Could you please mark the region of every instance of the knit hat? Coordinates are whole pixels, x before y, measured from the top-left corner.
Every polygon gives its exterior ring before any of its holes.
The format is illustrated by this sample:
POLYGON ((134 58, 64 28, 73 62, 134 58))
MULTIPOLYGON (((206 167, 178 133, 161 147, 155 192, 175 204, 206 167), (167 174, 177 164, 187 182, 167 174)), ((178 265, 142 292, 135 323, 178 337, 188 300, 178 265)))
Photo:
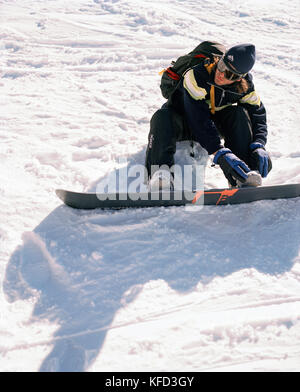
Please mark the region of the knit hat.
POLYGON ((255 46, 251 44, 241 44, 232 47, 225 53, 224 58, 224 62, 226 65, 232 72, 240 74, 246 74, 251 70, 254 65, 255 61, 255 46))

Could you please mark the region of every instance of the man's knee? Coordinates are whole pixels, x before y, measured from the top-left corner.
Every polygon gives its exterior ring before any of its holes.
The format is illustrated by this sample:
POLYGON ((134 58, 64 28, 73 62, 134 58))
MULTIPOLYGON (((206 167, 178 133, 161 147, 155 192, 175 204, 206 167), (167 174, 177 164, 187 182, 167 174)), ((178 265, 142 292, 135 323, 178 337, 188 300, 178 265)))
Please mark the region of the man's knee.
POLYGON ((171 167, 174 163, 174 156, 176 149, 176 137, 172 120, 172 110, 168 107, 164 105, 161 109, 157 110, 152 117, 150 123, 150 130, 148 138, 148 145, 146 155, 146 166, 149 172, 152 165, 161 165, 165 164, 171 167))

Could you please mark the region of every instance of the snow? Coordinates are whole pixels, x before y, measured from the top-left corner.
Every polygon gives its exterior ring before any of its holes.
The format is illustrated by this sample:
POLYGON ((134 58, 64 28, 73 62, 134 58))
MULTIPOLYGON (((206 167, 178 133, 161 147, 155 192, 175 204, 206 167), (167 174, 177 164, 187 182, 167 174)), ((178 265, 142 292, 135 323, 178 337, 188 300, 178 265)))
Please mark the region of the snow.
MULTIPOLYGON (((55 194, 54 189, 93 190, 113 172, 126 165, 143 164, 150 118, 164 101, 159 92, 159 71, 180 55, 192 49, 202 40, 213 39, 230 46, 242 42, 253 42, 257 49, 257 62, 253 73, 256 87, 267 109, 269 129, 268 149, 272 155, 274 167, 264 184, 300 183, 299 36, 299 0, 203 1, 181 0, 80 0, 66 1, 0 0, 0 121, 1 145, 0 192, 1 196, 0 225, 0 371, 11 371, 300 371, 300 199, 255 202, 247 205, 190 209, 181 207, 114 211, 79 211, 63 206, 55 194)), ((227 186, 222 172, 207 166, 206 187, 227 186)), ((176 156, 179 162, 185 155, 186 147, 183 143, 176 156)))

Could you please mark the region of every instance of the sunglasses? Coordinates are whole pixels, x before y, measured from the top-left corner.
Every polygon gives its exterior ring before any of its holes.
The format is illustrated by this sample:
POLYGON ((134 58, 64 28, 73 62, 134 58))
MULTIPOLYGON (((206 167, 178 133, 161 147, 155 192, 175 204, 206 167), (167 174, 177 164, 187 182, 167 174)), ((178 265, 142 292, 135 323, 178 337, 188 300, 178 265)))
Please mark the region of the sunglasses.
POLYGON ((246 74, 240 74, 232 72, 226 65, 223 58, 222 58, 218 61, 217 65, 217 69, 222 73, 224 73, 225 78, 228 80, 234 81, 242 78, 246 74))

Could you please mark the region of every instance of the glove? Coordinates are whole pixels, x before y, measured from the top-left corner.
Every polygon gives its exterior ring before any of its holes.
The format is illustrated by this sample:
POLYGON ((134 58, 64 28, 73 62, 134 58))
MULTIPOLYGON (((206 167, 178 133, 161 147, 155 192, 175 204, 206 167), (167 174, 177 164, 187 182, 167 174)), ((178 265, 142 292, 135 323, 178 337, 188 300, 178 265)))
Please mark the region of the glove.
POLYGON ((222 169, 225 176, 229 182, 232 186, 236 186, 236 179, 243 183, 247 180, 247 173, 250 172, 250 168, 246 164, 244 161, 240 160, 237 156, 233 154, 231 150, 227 148, 222 148, 218 150, 213 160, 214 163, 220 165, 221 169, 222 169))
POLYGON ((270 158, 269 154, 265 149, 263 144, 254 142, 250 144, 251 155, 250 160, 251 158, 251 165, 252 163, 254 168, 255 166, 263 178, 267 177, 267 176, 270 171, 272 167, 271 159, 270 158))

